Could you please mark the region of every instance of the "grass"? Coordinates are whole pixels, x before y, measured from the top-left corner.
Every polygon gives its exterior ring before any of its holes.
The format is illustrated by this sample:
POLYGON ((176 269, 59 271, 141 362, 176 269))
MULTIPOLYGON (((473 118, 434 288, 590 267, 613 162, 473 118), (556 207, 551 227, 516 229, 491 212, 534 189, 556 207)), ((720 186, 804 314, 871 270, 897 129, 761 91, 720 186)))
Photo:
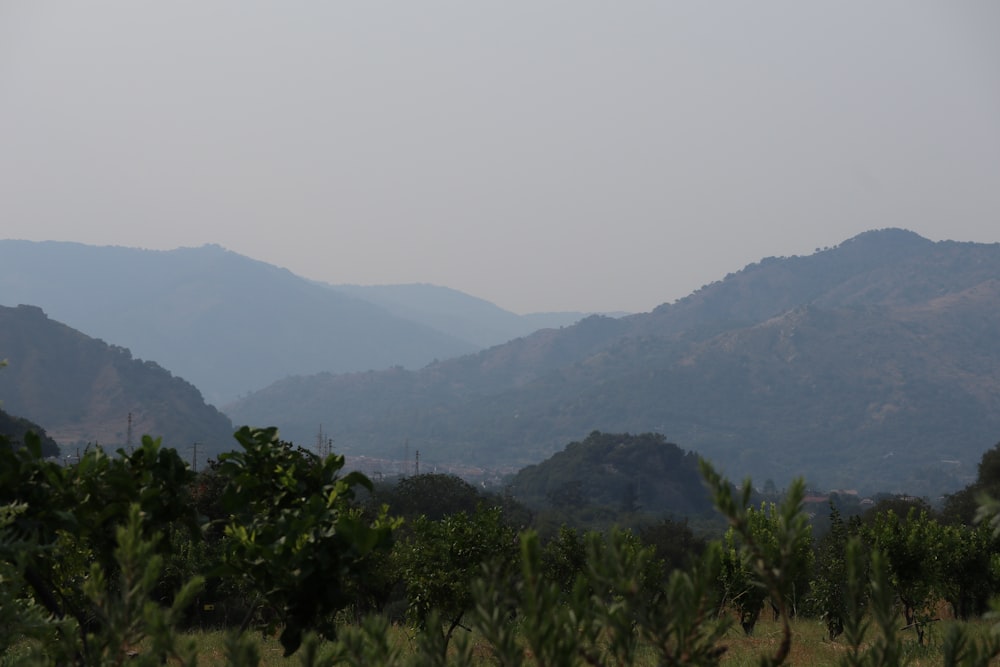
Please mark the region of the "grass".
MULTIPOLYGON (((814 667, 836 666, 850 649, 842 637, 832 642, 828 637, 824 623, 815 619, 793 619, 792 624, 793 635, 791 652, 786 664, 814 667)), ((728 649, 721 663, 726 667, 740 667, 758 664, 759 656, 775 653, 781 640, 781 623, 762 619, 758 624, 753 637, 746 637, 738 627, 732 630, 723 642, 728 649)), ((960 622, 949 620, 931 624, 926 633, 924 646, 917 645, 916 634, 908 632, 902 634, 904 653, 911 662, 907 664, 917 667, 939 666, 943 663, 941 644, 949 626, 960 622)), ((982 637, 990 632, 991 623, 977 620, 965 624, 972 632, 975 637, 982 637)))
MULTIPOLYGON (((795 619, 792 624, 793 638, 791 653, 786 664, 814 667, 837 666, 849 649, 842 637, 833 642, 829 640, 823 623, 814 619, 795 619)), ((721 663, 725 667, 757 666, 760 656, 774 653, 781 640, 781 623, 762 619, 758 624, 753 636, 748 637, 737 627, 731 630, 721 643, 728 648, 721 663)), ((941 644, 948 627, 957 621, 943 621, 932 625, 927 633, 925 646, 917 646, 915 634, 903 633, 904 646, 911 665, 915 667, 928 667, 942 664, 941 644)), ((221 631, 193 633, 198 645, 199 664, 208 667, 225 666, 225 633, 221 631)), ((301 664, 300 655, 284 658, 281 646, 276 637, 264 637, 257 633, 251 637, 258 647, 262 667, 280 667, 301 664)), ((476 664, 493 665, 489 646, 476 634, 470 637, 474 655, 481 659, 476 664)), ((412 645, 411 631, 404 627, 393 626, 390 642, 408 647, 412 645)), ((967 624, 976 636, 985 636, 990 630, 991 624, 984 621, 972 621, 967 624)))

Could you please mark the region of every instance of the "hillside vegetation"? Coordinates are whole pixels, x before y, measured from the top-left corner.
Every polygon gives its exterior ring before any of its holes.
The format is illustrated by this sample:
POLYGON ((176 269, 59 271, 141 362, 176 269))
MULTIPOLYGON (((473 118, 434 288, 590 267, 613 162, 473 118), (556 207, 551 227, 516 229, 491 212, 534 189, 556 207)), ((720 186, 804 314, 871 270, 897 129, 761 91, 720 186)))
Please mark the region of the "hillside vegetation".
POLYGON ((184 451, 198 442, 203 462, 207 457, 234 448, 232 424, 225 415, 207 404, 194 386, 152 362, 134 359, 128 349, 106 344, 49 318, 37 307, 23 305, 16 308, 0 307, 0 347, 9 364, 0 373, 0 396, 5 410, 43 426, 49 436, 65 448, 64 454, 76 454, 89 443, 98 443, 111 450, 131 444, 137 446, 143 434, 162 437, 184 451), (132 420, 132 442, 128 443, 129 415, 132 420))
POLYGON ((0 436, 17 445, 23 445, 27 433, 31 432, 39 437, 42 455, 48 457, 61 455, 59 445, 49 436, 43 428, 29 420, 12 415, 0 408, 0 436))
POLYGON ((655 432, 718 463, 730 476, 772 477, 781 486, 798 474, 818 486, 933 494, 962 487, 975 475, 975 462, 1000 432, 1000 245, 930 241, 908 231, 892 229, 866 233, 808 257, 767 258, 654 312, 617 319, 593 316, 567 328, 542 331, 478 353, 436 363, 415 372, 403 369, 351 374, 322 374, 288 378, 225 408, 236 423, 274 423, 291 437, 307 442, 322 423, 344 453, 397 458, 418 448, 427 463, 456 461, 513 470, 536 462, 592 431, 655 432))

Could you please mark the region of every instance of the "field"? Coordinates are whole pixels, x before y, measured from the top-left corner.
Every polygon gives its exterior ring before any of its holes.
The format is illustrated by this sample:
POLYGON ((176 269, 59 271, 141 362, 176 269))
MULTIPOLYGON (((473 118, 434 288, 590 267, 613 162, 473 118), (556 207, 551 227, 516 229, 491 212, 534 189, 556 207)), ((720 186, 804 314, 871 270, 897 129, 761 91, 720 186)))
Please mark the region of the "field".
MULTIPOLYGON (((832 642, 828 639, 822 623, 814 619, 798 619, 793 621, 793 640, 791 654, 786 664, 814 667, 831 667, 839 664, 849 650, 842 638, 832 642)), ((780 623, 762 619, 758 624, 754 636, 748 638, 737 628, 733 628, 722 642, 727 648, 721 664, 726 667, 744 667, 758 664, 760 656, 774 652, 781 640, 780 623)), ((953 621, 946 620, 930 625, 925 646, 918 646, 914 636, 904 635, 904 645, 909 666, 928 667, 943 664, 941 641, 953 621)), ((206 632, 193 635, 198 644, 199 665, 210 667, 225 666, 224 632, 206 632)), ((260 655, 262 667, 277 667, 301 665, 301 655, 283 658, 281 647, 276 638, 256 635, 254 639, 260 655)), ((409 651, 413 644, 412 631, 404 627, 394 626, 388 642, 409 651)), ((494 664, 489 647, 481 638, 474 636, 469 638, 473 646, 473 653, 478 659, 475 664, 488 665, 494 664)), ((983 621, 975 621, 968 624, 977 637, 990 632, 990 624, 983 621)), ((649 661, 641 661, 639 665, 655 665, 651 655, 649 661)))

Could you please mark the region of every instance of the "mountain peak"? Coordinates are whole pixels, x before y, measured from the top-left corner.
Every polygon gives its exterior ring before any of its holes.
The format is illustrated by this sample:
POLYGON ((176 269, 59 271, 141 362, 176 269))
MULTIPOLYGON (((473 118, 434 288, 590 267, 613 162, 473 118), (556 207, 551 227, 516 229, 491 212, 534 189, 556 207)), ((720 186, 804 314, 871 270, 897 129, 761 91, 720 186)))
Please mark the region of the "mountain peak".
POLYGON ((864 232, 846 240, 829 251, 851 256, 858 259, 871 260, 886 260, 909 256, 927 251, 934 247, 935 243, 912 231, 900 228, 884 228, 864 232))

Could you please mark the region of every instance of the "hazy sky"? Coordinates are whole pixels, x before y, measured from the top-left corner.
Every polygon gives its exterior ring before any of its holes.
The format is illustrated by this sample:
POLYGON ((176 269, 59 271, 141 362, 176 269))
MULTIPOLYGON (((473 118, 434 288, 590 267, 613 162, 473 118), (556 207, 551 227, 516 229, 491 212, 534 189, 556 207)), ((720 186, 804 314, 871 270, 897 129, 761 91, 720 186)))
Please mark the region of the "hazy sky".
POLYGON ((747 2, 566 0, 373 2, 209 0, 51 2, 0 0, 0 237, 165 249, 214 243, 318 280, 367 284, 425 282, 454 287, 512 310, 649 310, 768 255, 806 254, 872 228, 899 226, 936 240, 1000 241, 1000 2, 925 1, 747 2))

